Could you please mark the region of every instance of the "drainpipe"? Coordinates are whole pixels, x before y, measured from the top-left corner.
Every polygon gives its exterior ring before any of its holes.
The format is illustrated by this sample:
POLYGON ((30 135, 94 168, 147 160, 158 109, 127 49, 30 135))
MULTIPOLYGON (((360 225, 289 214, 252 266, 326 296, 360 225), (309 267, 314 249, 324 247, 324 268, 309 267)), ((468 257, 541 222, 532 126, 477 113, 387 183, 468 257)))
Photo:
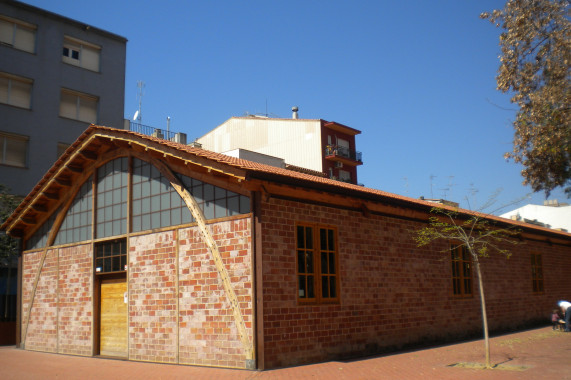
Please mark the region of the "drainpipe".
POLYGON ((252 245, 252 273, 253 309, 253 323, 254 359, 255 363, 252 369, 265 370, 264 350, 263 293, 263 285, 262 254, 263 250, 262 239, 262 231, 261 208, 262 193, 258 191, 251 192, 251 196, 253 205, 252 209, 253 213, 252 228, 253 234, 252 245))

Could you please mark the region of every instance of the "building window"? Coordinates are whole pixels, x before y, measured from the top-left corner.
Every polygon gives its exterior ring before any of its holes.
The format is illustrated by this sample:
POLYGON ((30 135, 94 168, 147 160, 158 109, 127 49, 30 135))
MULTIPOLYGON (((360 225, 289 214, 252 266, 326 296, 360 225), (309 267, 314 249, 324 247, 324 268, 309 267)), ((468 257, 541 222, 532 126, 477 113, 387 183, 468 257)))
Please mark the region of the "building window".
POLYGON ((31 108, 31 96, 33 80, 5 73, 0 73, 0 103, 2 103, 18 107, 29 109, 31 108))
POLYGON ((340 169, 339 172, 339 180, 342 181, 347 182, 351 182, 351 173, 348 171, 347 171, 340 169))
MULTIPOLYGON (((169 182, 156 167, 145 161, 134 158, 133 163, 132 198, 132 231, 134 232, 195 222, 188 208, 182 199, 169 182)), ((194 198, 207 220, 226 217, 250 212, 250 202, 248 197, 223 189, 183 175, 178 174, 185 187, 194 198)))
POLYGON ((82 186, 76 195, 74 200, 69 208, 56 237, 54 244, 58 245, 89 240, 91 239, 92 215, 92 180, 88 179, 82 186))
POLYGON ((72 90, 62 89, 60 101, 60 116, 93 124, 97 122, 97 112, 98 98, 94 96, 77 92, 72 90))
POLYGON ((297 260, 298 298, 299 302, 339 302, 339 288, 337 242, 337 233, 336 229, 330 227, 302 224, 296 225, 297 260))
POLYGON ((117 272, 122 272, 127 270, 126 239, 124 238, 111 241, 101 242, 95 244, 95 271, 97 274, 117 272))
POLYGON ((97 206, 96 223, 96 238, 102 238, 127 234, 127 196, 128 176, 129 172, 128 167, 128 158, 123 157, 108 162, 97 169, 97 190, 96 202, 97 206))
POLYGON ((70 144, 62 143, 58 143, 57 146, 57 158, 59 158, 70 146, 70 144))
POLYGON ((30 137, 0 132, 0 164, 18 167, 27 167, 28 146, 29 138, 30 137))
POLYGON ((533 292, 542 293, 544 290, 543 274, 542 267, 542 254, 531 254, 532 281, 533 288, 533 292))
POLYGON ((39 249, 45 247, 50 232, 54 223, 55 219, 60 211, 59 207, 49 218, 49 219, 40 226, 26 242, 25 250, 39 249))
POLYGON ((157 168, 149 163, 135 158, 133 161, 133 181, 132 224, 132 231, 136 232, 140 231, 189 223, 193 221, 191 214, 186 205, 167 179, 163 176, 157 168))
POLYGON ((101 47, 93 44, 66 36, 64 39, 62 54, 62 58, 63 62, 84 68, 93 71, 100 72, 100 55, 101 47))
POLYGON ((472 295, 472 284, 471 261, 469 253, 465 246, 461 246, 451 245, 451 252, 452 274, 453 294, 458 296, 471 297, 472 295))
POLYGON ((5 16, 0 16, 0 43, 21 50, 32 53, 36 52, 35 51, 36 26, 22 21, 13 19, 5 16))

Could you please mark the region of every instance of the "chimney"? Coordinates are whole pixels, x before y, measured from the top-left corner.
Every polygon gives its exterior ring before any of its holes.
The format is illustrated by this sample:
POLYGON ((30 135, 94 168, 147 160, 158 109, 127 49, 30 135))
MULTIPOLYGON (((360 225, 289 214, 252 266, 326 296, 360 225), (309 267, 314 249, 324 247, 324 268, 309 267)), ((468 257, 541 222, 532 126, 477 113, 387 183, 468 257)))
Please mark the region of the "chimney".
POLYGON ((299 107, 296 106, 292 107, 292 119, 298 119, 298 108, 299 107))

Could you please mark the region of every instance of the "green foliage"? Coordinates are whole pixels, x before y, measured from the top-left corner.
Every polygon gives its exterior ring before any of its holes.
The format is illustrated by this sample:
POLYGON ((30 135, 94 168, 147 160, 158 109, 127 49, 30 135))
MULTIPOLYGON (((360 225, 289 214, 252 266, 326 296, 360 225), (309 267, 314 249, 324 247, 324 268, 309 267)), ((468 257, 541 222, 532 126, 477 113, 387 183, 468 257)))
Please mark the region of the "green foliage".
MULTIPOLYGON (((0 183, 0 224, 4 223, 6 220, 16 208, 19 204, 20 200, 19 197, 9 194, 8 188, 0 183)), ((11 237, 0 231, 0 258, 5 258, 16 255, 18 251, 18 240, 11 237)))
POLYGON ((431 208, 433 216, 429 217, 428 226, 415 231, 413 238, 418 246, 424 246, 429 244, 436 240, 442 239, 467 248, 473 259, 477 261, 479 257, 487 257, 491 251, 494 251, 503 254, 507 257, 511 255, 508 249, 503 247, 504 243, 513 244, 517 244, 517 240, 513 239, 520 231, 509 228, 500 228, 489 221, 484 214, 474 213, 470 216, 462 216, 458 212, 438 207, 431 208))
POLYGON ((555 187, 563 187, 566 193, 571 197, 571 63, 571 36, 570 3, 566 0, 507 0, 504 9, 482 13, 481 18, 487 19, 502 30, 499 43, 501 48, 500 65, 496 79, 499 91, 512 94, 511 102, 519 106, 513 126, 515 130, 513 152, 509 152, 504 156, 524 165, 522 172, 525 184, 529 184, 535 192, 544 190, 547 196, 555 187))

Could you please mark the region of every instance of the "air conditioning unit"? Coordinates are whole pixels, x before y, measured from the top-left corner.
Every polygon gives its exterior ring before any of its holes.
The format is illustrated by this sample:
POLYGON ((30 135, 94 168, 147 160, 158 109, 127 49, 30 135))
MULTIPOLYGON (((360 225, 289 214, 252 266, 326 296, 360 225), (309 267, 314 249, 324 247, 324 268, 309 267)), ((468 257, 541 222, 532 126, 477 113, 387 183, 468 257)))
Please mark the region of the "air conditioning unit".
POLYGON ((343 163, 338 161, 335 163, 335 167, 338 168, 343 168, 343 163))

